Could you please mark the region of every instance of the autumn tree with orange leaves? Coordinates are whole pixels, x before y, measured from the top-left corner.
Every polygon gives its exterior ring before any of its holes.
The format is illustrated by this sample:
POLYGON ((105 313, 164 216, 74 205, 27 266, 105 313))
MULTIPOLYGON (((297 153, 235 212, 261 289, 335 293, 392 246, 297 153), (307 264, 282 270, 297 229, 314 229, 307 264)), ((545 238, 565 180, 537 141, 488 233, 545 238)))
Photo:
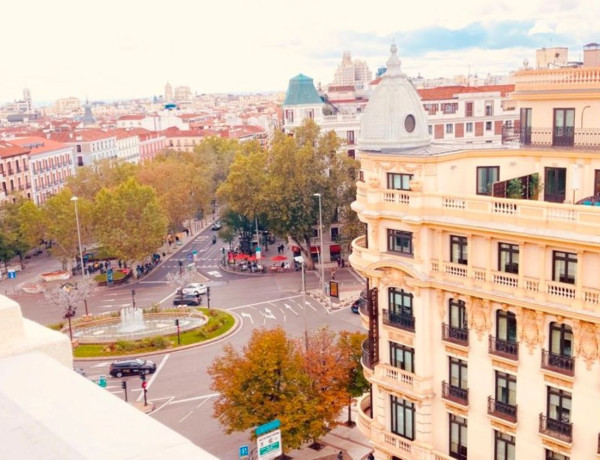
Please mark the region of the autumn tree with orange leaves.
POLYGON ((288 338, 282 328, 254 330, 248 344, 239 352, 230 343, 224 347, 224 355, 217 358, 208 369, 212 379, 212 389, 220 393, 214 407, 214 415, 224 427, 227 433, 248 430, 279 418, 281 424, 282 443, 284 452, 298 448, 307 441, 315 441, 338 423, 338 416, 350 398, 350 367, 354 366, 349 361, 352 353, 342 348, 347 342, 340 342, 336 333, 327 328, 315 330, 306 340, 288 338))

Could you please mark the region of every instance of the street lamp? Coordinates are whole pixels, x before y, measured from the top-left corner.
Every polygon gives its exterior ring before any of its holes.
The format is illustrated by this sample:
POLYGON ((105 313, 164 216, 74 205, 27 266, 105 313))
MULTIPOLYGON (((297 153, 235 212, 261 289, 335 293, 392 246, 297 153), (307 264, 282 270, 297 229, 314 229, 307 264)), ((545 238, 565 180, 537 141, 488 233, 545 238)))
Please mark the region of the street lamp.
POLYGON ((312 195, 318 197, 319 205, 319 224, 320 246, 320 252, 319 250, 321 269, 321 278, 323 285, 323 289, 325 290, 324 266, 323 257, 323 246, 322 211, 322 201, 320 193, 315 193, 312 195))
MULTIPOLYGON (((77 196, 73 196, 71 199, 72 202, 74 202, 76 220, 78 239, 79 250, 80 256, 80 261, 81 265, 82 277, 84 274, 84 263, 82 251, 81 238, 80 225, 78 215, 78 208, 77 204, 78 198, 77 196)), ((85 274, 87 277, 87 270, 85 270, 85 274)))

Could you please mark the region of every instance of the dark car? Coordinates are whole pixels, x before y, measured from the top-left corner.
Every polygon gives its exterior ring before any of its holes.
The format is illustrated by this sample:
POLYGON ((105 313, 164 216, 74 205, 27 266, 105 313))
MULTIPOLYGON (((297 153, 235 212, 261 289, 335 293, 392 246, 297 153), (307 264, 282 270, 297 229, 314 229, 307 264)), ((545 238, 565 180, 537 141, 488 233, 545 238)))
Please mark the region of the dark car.
POLYGON ((182 306, 180 305, 189 306, 197 306, 201 305, 202 297, 198 294, 178 294, 174 297, 173 304, 176 306, 182 306))
POLYGON ((130 360, 121 360, 111 363, 109 372, 112 377, 121 377, 131 375, 149 374, 156 372, 156 364, 149 360, 134 359, 130 360))

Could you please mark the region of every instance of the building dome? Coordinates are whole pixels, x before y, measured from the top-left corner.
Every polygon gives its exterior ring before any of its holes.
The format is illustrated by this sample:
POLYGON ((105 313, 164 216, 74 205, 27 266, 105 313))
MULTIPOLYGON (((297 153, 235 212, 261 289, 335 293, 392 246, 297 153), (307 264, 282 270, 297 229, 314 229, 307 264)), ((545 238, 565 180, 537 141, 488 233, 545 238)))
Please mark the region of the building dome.
POLYGON ((371 96, 361 120, 360 138, 358 140, 359 149, 365 151, 394 151, 427 146, 432 141, 428 131, 427 117, 418 94, 401 69, 401 60, 396 56, 397 48, 394 43, 391 47, 391 55, 387 63, 387 70, 371 96))

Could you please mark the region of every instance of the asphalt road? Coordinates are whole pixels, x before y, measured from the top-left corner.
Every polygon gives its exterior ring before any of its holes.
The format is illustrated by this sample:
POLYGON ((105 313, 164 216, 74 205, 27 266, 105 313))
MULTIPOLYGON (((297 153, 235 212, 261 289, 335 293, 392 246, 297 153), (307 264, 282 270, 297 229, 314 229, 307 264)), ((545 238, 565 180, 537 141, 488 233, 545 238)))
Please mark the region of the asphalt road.
MULTIPOLYGON (((196 251, 196 264, 206 284, 211 286, 211 307, 227 310, 238 317, 241 325, 234 333, 216 342, 191 349, 152 356, 158 367, 148 382, 148 398, 155 407, 150 415, 216 456, 225 459, 239 459, 239 447, 245 444, 253 448, 249 433, 233 433, 228 436, 212 414, 216 395, 210 388, 211 381, 206 371, 209 365, 221 355, 224 343, 230 343, 239 348, 245 346, 254 328, 282 326, 291 337, 303 337, 304 331, 327 325, 334 330, 361 330, 359 316, 352 314, 348 308, 332 311, 308 296, 301 296, 301 272, 280 273, 258 276, 232 274, 220 269, 222 243, 212 244, 212 232, 207 228, 141 281, 129 285, 99 289, 87 300, 90 313, 118 310, 135 302, 136 306, 146 308, 156 303, 171 305, 175 289, 165 282, 166 274, 179 269, 179 260, 186 266, 189 253, 196 251), (131 296, 135 288, 135 297, 131 296)), ((60 313, 46 306, 41 295, 19 297, 24 316, 45 325, 60 321, 60 313)), ((78 360, 74 365, 84 369, 88 378, 95 379, 106 374, 108 383, 106 390, 120 398, 124 397, 120 380, 107 375, 111 359, 90 361, 78 360)), ((139 377, 128 377, 128 401, 144 401, 139 377)), ((314 289, 320 284, 314 271, 306 276, 307 289, 314 289)))

